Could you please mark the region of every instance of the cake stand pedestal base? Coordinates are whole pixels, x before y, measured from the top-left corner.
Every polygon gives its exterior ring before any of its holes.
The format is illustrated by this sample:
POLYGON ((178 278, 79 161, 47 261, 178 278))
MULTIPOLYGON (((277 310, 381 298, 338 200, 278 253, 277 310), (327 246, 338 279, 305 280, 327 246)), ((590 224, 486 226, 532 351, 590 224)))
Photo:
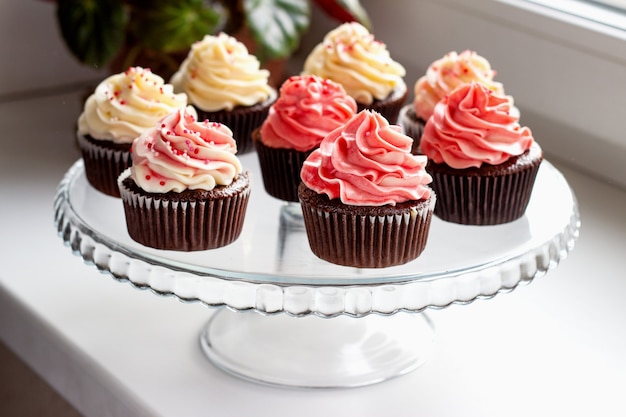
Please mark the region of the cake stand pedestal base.
POLYGON ((211 317, 201 334, 201 346, 211 362, 223 370, 244 379, 265 384, 306 388, 331 388, 363 386, 378 383, 414 370, 428 359, 434 348, 434 332, 431 322, 425 314, 397 314, 388 317, 371 315, 356 319, 344 315, 328 319, 315 316, 297 317, 280 314, 267 316, 254 312, 234 312, 224 308, 211 317))

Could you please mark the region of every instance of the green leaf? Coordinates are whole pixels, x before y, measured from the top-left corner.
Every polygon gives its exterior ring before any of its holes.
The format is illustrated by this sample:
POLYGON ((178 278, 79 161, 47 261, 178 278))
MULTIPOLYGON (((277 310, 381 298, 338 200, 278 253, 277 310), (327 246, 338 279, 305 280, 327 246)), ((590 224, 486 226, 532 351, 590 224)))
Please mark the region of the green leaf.
POLYGON ((187 49, 196 41, 202 39, 205 35, 213 33, 214 29, 222 22, 223 17, 219 10, 213 6, 207 6, 203 0, 194 0, 162 1, 154 1, 150 7, 140 9, 133 13, 134 23, 131 30, 138 43, 148 48, 167 53, 187 49))
POLYGON ((101 1, 95 0, 58 0, 57 7, 57 16, 62 36, 71 53, 82 63, 98 67, 105 65, 122 47, 125 37, 125 29, 128 19, 128 15, 121 0, 113 0, 101 1))
POLYGON ((290 55, 299 45, 302 34, 308 29, 310 22, 310 6, 308 0, 244 0, 243 5, 247 26, 256 42, 259 46, 259 50, 255 52, 260 59, 285 57, 290 55))

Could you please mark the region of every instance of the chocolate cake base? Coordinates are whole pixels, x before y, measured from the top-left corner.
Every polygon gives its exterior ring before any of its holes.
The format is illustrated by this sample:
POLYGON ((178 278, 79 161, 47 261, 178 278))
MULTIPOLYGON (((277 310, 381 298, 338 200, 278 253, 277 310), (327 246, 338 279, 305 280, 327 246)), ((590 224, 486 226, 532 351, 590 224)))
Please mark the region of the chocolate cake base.
POLYGON ((88 182, 96 189, 110 196, 116 197, 120 197, 119 189, 117 183, 118 176, 127 168, 131 166, 132 160, 130 151, 131 147, 131 143, 123 144, 116 143, 110 140, 97 140, 88 135, 77 134, 77 140, 84 163, 85 172, 88 182))
POLYGON ((265 101, 248 107, 244 106, 238 106, 230 110, 224 110, 213 112, 208 112, 194 106, 198 115, 198 120, 208 120, 212 122, 217 122, 226 125, 232 130, 234 138, 237 144, 237 153, 242 154, 252 151, 254 148, 252 141, 252 132, 259 127, 267 117, 270 107, 275 101, 277 97, 275 92, 265 101))
POLYGON ((335 264, 363 268, 382 268, 406 263, 415 259, 422 253, 426 246, 436 197, 434 193, 426 200, 404 202, 395 205, 373 206, 356 206, 343 204, 339 199, 330 200, 325 194, 319 194, 302 183, 299 187, 299 197, 301 202, 303 218, 310 248, 315 255, 322 259, 335 264))
POLYGON ((523 216, 530 200, 534 184, 543 156, 541 148, 535 142, 530 149, 521 155, 510 159, 501 165, 484 165, 479 168, 455 169, 445 164, 439 164, 429 160, 426 169, 434 179, 430 186, 437 192, 438 200, 434 214, 443 220, 455 223, 469 225, 495 225, 511 222, 523 216))
POLYGON ((239 236, 242 230, 250 193, 250 182, 248 172, 242 173, 229 186, 219 186, 211 190, 185 190, 179 193, 173 191, 161 194, 146 192, 138 186, 130 176, 130 169, 120 175, 119 186, 124 207, 127 230, 131 238, 142 245, 158 249, 181 251, 195 251, 219 248, 234 242, 239 236))
POLYGON ((378 112, 386 118, 390 124, 395 124, 398 122, 398 118, 400 111, 405 104, 408 94, 408 89, 405 83, 402 83, 393 90, 388 97, 382 100, 374 100, 371 104, 367 105, 357 102, 357 113, 365 109, 369 109, 378 112))
POLYGON ((276 198, 290 202, 298 202, 298 187, 301 181, 300 174, 304 162, 313 150, 303 152, 292 149, 267 147, 262 141, 260 135, 260 129, 253 131, 253 142, 255 146, 259 160, 264 186, 267 193, 276 198))

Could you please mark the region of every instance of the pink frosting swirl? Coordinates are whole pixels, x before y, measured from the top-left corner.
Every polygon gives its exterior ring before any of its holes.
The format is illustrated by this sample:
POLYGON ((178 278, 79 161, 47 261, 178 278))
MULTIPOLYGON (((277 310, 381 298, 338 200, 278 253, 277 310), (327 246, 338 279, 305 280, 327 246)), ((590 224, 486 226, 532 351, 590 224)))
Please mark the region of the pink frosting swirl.
POLYGON ((473 51, 465 50, 458 54, 452 51, 432 63, 428 68, 425 75, 419 78, 414 87, 414 107, 416 115, 426 121, 432 114, 436 104, 459 85, 476 81, 480 82, 498 94, 504 94, 503 84, 493 80, 497 72, 492 69, 488 60, 473 51))
POLYGON ((274 148, 290 148, 303 152, 310 150, 318 146, 324 137, 331 131, 341 126, 357 112, 357 106, 355 100, 347 94, 341 85, 327 79, 312 75, 293 76, 284 82, 280 90, 280 96, 270 109, 268 117, 264 122, 261 129, 261 140, 266 146, 274 148))
POLYGON ((191 106, 170 113, 158 122, 155 128, 149 130, 133 141, 131 174, 136 183, 146 192, 162 193, 170 191, 180 192, 186 189, 201 189, 210 190, 219 185, 229 185, 238 174, 242 172, 242 167, 235 153, 237 152, 236 143, 229 128, 223 124, 207 121, 198 122, 195 111, 191 106))
POLYGON ((432 191, 427 185, 433 180, 424 168, 427 162, 426 156, 410 154, 412 139, 401 133, 399 125, 390 125, 386 119, 378 113, 368 110, 363 110, 351 118, 343 128, 336 129, 326 136, 318 148, 305 161, 301 174, 301 178, 306 186, 320 194, 324 193, 331 199, 340 198, 344 204, 362 206, 394 205, 404 201, 427 199, 432 191))
POLYGON ((455 169, 479 167, 483 164, 499 165, 512 157, 520 155, 530 148, 534 140, 529 128, 520 126, 518 113, 512 110, 510 99, 495 93, 480 83, 474 82, 457 87, 447 98, 438 103, 433 114, 426 124, 420 143, 421 151, 436 163, 444 163, 455 169))

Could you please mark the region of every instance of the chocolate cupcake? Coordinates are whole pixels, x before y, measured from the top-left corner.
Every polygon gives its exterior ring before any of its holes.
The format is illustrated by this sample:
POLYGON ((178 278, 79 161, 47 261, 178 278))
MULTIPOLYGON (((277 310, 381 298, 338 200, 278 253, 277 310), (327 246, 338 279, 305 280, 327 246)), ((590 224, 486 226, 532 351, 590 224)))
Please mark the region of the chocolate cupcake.
POLYGON ((473 51, 465 50, 460 53, 450 52, 430 64, 425 74, 417 80, 414 86, 414 95, 413 102, 406 105, 401 109, 399 119, 406 134, 414 139, 413 153, 419 153, 419 144, 426 122, 433 112, 435 105, 458 86, 475 81, 481 83, 491 90, 498 94, 503 95, 504 91, 502 84, 493 80, 496 74, 486 59, 473 51))
POLYGON ((130 150, 133 140, 146 130, 152 128, 157 121, 172 111, 187 106, 187 98, 186 94, 174 94, 172 85, 164 84, 163 79, 149 70, 139 67, 132 67, 122 73, 111 75, 101 82, 87 99, 83 111, 78 119, 77 141, 82 155, 87 179, 92 186, 105 194, 115 197, 120 197, 117 181, 118 175, 132 164, 130 150))
POLYGON ((520 126, 517 114, 511 111, 511 101, 506 97, 496 94, 480 83, 474 82, 457 87, 447 98, 440 101, 426 124, 421 141, 421 150, 428 158, 427 170, 433 177, 432 186, 439 199, 434 214, 443 220, 464 225, 495 225, 511 222, 523 216, 530 199, 535 180, 543 158, 542 150, 535 141, 529 128, 520 126))
POLYGON ((250 180, 248 172, 243 171, 239 160, 236 156, 236 143, 229 128, 220 123, 196 120, 195 111, 190 107, 169 114, 153 128, 135 140, 132 151, 133 165, 117 179, 124 207, 127 230, 131 238, 142 245, 158 249, 181 251, 195 251, 219 248, 234 242, 242 231, 250 193, 250 180))
POLYGON ((300 183, 300 171, 304 161, 313 150, 317 148, 322 140, 328 133, 344 124, 356 113, 356 103, 345 91, 342 86, 332 81, 309 75, 310 76, 292 76, 281 85, 279 99, 271 106, 268 118, 263 122, 262 127, 253 133, 253 140, 259 159, 265 190, 274 197, 289 202, 298 202, 298 187, 300 183))
POLYGON ((277 96, 276 91, 268 83, 269 71, 260 68, 260 62, 254 55, 250 54, 244 44, 221 32, 218 36, 207 35, 201 40, 193 44, 187 56, 176 73, 172 77, 171 82, 177 92, 186 92, 189 98, 189 103, 195 107, 199 120, 209 120, 227 125, 233 131, 239 154, 245 153, 253 149, 251 137, 253 131, 261 125, 277 96))
POLYGON ((313 49, 307 58, 304 65, 303 74, 311 74, 332 80, 342 85, 348 94, 355 99, 359 107, 358 111, 366 109, 373 110, 381 114, 392 124, 397 123, 399 112, 405 103, 408 96, 408 89, 403 78, 406 73, 404 67, 392 59, 386 45, 375 38, 365 27, 358 23, 352 22, 343 24, 326 34, 322 42, 313 49))
POLYGON ((389 125, 387 120, 379 114, 365 109, 353 117, 344 127, 335 130, 325 137, 319 148, 308 157, 302 169, 302 183, 299 187, 299 196, 302 208, 302 214, 310 248, 315 255, 324 260, 341 265, 364 268, 380 268, 407 263, 417 258, 425 249, 436 199, 428 186, 432 177, 425 171, 426 157, 410 154, 411 139, 400 132, 399 125, 389 125))

